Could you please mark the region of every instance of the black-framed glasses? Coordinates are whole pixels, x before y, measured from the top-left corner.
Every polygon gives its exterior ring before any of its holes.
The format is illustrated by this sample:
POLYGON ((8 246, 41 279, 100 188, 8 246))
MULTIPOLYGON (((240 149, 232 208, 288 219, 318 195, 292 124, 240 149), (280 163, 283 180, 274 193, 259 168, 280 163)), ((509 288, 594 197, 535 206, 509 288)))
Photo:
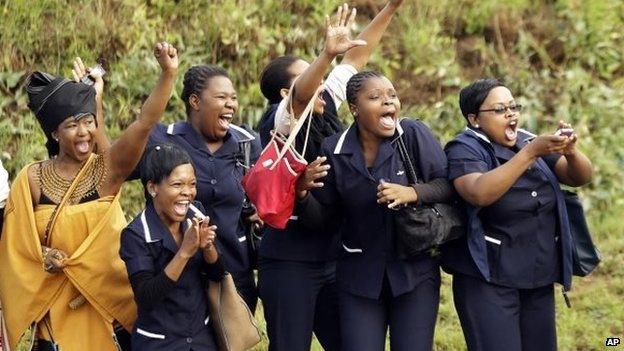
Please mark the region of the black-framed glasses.
POLYGON ((478 112, 493 112, 498 115, 502 115, 506 113, 507 109, 508 110, 513 113, 516 113, 522 111, 523 106, 520 104, 513 104, 515 105, 503 106, 497 106, 496 108, 490 109, 478 110, 478 112))

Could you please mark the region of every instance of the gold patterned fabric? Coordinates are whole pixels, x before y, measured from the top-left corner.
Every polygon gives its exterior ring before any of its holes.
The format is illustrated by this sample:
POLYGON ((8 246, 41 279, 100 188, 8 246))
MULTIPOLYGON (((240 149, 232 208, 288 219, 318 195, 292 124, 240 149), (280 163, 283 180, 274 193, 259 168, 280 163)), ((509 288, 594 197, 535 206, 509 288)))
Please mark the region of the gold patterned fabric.
MULTIPOLYGON (((69 256, 62 272, 53 274, 44 271, 41 249, 45 228, 55 206, 51 205, 41 205, 34 208, 30 191, 27 166, 18 175, 12 187, 5 212, 5 221, 0 242, 0 297, 6 322, 10 347, 15 348, 21 336, 34 323, 39 323, 47 316, 52 335, 62 351, 94 350, 116 351, 112 335, 112 324, 116 320, 130 331, 136 317, 136 308, 124 265, 118 254, 120 242, 119 236, 126 223, 119 201, 119 194, 79 204, 65 206, 60 210, 50 233, 50 246, 65 251, 69 256), (69 303, 81 294, 87 301, 76 309, 70 308, 69 303)), ((43 327, 40 331, 43 337, 49 336, 43 327)))
MULTIPOLYGON (((80 178, 69 200, 69 205, 77 204, 83 199, 96 193, 106 178, 107 172, 103 155, 95 155, 93 161, 88 164, 85 173, 90 176, 80 178)), ((52 160, 38 164, 37 179, 41 192, 56 204, 60 203, 66 192, 72 184, 72 180, 62 178, 56 171, 54 163, 52 160)))

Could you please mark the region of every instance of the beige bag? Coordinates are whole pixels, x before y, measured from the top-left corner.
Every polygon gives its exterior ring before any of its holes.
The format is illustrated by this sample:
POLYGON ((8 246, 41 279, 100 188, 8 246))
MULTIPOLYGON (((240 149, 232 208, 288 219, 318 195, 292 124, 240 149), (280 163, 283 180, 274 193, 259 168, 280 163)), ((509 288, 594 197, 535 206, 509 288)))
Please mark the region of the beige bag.
POLYGON ((261 338, 259 327, 247 305, 237 291, 232 276, 227 272, 221 282, 209 281, 209 286, 207 292, 210 312, 210 316, 219 351, 244 351, 249 349, 260 342, 261 338))

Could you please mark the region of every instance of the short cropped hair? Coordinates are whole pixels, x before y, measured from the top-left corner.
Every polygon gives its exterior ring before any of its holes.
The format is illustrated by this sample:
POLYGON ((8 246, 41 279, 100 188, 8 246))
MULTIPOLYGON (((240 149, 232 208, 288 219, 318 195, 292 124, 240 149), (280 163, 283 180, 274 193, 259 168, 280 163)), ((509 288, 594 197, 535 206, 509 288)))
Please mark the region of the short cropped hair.
POLYGON ((186 164, 192 164, 191 159, 187 152, 177 145, 169 143, 165 143, 149 147, 144 156, 141 165, 141 179, 147 199, 152 199, 148 196, 147 185, 150 181, 157 184, 168 178, 176 167, 186 164))
POLYGON ((486 78, 475 81, 462 89, 459 94, 459 103, 462 114, 468 121, 468 114, 477 114, 481 106, 491 90, 497 87, 505 86, 501 81, 491 78, 486 78))
POLYGON ((289 89, 293 78, 293 77, 289 71, 290 66, 295 62, 301 60, 297 57, 293 56, 281 56, 270 62, 263 70, 260 77, 260 88, 263 95, 269 102, 269 104, 274 104, 279 103, 282 99, 280 92, 283 88, 289 89))

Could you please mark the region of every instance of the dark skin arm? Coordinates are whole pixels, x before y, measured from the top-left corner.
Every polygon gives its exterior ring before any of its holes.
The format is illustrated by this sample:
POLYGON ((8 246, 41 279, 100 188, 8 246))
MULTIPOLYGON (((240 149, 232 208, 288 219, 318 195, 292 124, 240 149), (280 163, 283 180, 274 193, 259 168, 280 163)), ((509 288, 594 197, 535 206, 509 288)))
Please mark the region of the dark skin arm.
POLYGON ((345 53, 344 57, 341 63, 352 65, 358 72, 366 65, 373 51, 377 47, 391 20, 396 11, 404 0, 395 0, 393 1, 389 1, 386 5, 360 34, 356 39, 364 40, 367 44, 363 46, 355 47, 345 53))
MULTIPOLYGON (((365 66, 374 50, 378 45, 381 38, 385 32, 394 14, 404 0, 393 0, 388 3, 360 34, 357 39, 350 42, 355 45, 346 47, 346 51, 338 50, 333 50, 327 46, 330 42, 331 37, 329 31, 326 37, 326 44, 325 49, 321 54, 299 78, 295 84, 293 95, 293 107, 294 115, 297 116, 303 111, 308 102, 317 91, 321 83, 324 76, 331 66, 331 63, 337 55, 344 53, 343 64, 349 64, 359 71, 365 66)), ((346 19, 348 8, 345 3, 338 11, 337 17, 346 19)), ((355 18, 355 12, 352 13, 346 26, 347 32, 355 18)), ((328 17, 325 21, 329 21, 328 17)))
POLYGON ((568 145, 567 137, 551 135, 541 135, 536 138, 528 145, 520 150, 517 154, 504 164, 492 170, 485 173, 473 173, 465 175, 455 179, 453 183, 460 196, 470 203, 477 206, 484 207, 492 204, 502 197, 534 162, 540 157, 549 155, 555 153, 561 153, 568 145))
POLYGON ((150 133, 152 129, 162 118, 167 104, 172 93, 178 66, 177 50, 170 44, 163 42, 155 45, 154 54, 161 68, 160 76, 155 87, 143 105, 139 118, 129 126, 119 138, 111 146, 109 152, 104 155, 109 171, 109 176, 106 181, 101 187, 100 195, 103 196, 116 194, 127 177, 134 170, 142 155, 150 133))
MULTIPOLYGON (((100 197, 115 195, 120 189, 125 179, 135 168, 141 157, 151 129, 159 122, 163 115, 167 103, 171 95, 178 65, 177 52, 175 48, 166 43, 158 43, 155 47, 155 55, 162 70, 160 78, 156 86, 144 104, 138 120, 131 124, 118 140, 111 145, 109 150, 104 155, 104 160, 109 171, 108 176, 98 190, 100 197)), ((68 256, 59 249, 53 249, 52 253, 44 256, 44 262, 50 267, 49 271, 55 273, 64 267, 63 259, 68 256)), ((38 185, 37 178, 37 173, 41 163, 28 168, 29 182, 33 204, 37 204, 41 194, 41 190, 38 185)), ((103 125, 98 129, 103 130, 103 125)))

